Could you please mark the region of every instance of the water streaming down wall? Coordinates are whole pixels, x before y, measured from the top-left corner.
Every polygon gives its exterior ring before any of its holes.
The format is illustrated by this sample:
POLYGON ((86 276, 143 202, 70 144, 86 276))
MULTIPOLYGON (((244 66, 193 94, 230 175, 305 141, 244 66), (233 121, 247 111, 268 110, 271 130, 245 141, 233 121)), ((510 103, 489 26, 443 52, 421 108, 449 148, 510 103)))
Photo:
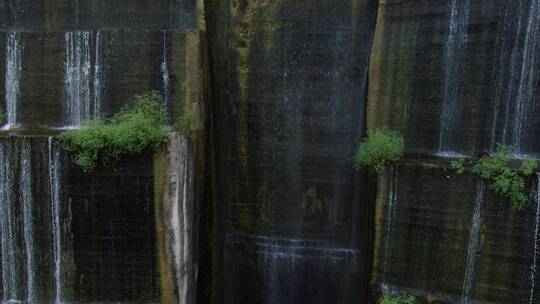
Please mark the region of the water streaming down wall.
POLYGON ((48 137, 48 159, 49 177, 50 199, 52 216, 51 217, 52 221, 51 224, 53 234, 54 272, 54 285, 55 291, 54 295, 55 303, 61 303, 63 299, 63 274, 62 270, 63 248, 62 246, 63 238, 61 218, 61 207, 62 209, 60 188, 61 182, 61 176, 60 153, 59 147, 56 146, 52 137, 48 137))
POLYGON ((537 274, 538 249, 539 243, 538 245, 539 239, 538 241, 539 236, 540 224, 540 173, 536 173, 536 191, 535 195, 536 211, 535 222, 534 235, 533 256, 533 260, 531 264, 530 273, 530 288, 529 299, 528 304, 534 304, 535 293, 537 274))
POLYGON ((24 292, 23 249, 21 242, 21 230, 17 209, 15 186, 17 182, 15 178, 16 163, 12 163, 15 159, 14 151, 12 141, 3 139, 0 143, 0 202, 0 217, 2 248, 2 275, 3 297, 3 301, 18 300, 22 300, 24 292))
POLYGON ((35 274, 38 272, 37 267, 37 260, 39 257, 36 253, 36 233, 34 223, 34 206, 32 183, 31 145, 28 139, 24 138, 22 142, 22 149, 20 161, 20 176, 19 191, 21 198, 23 213, 24 241, 25 245, 26 257, 27 289, 27 303, 37 303, 38 295, 36 288, 36 278, 35 274))
POLYGON ((169 53, 168 40, 169 42, 168 36, 168 32, 164 30, 163 33, 163 56, 161 66, 160 65, 162 76, 163 93, 163 97, 165 105, 168 110, 170 107, 170 83, 169 60, 169 56, 168 51, 169 53))
POLYGON ((18 107, 20 100, 20 83, 22 71, 22 56, 23 44, 21 34, 16 32, 11 32, 6 34, 5 79, 5 116, 6 122, 3 129, 9 129, 18 126, 19 120, 19 112, 18 107))
POLYGON ((391 249, 392 245, 392 228, 393 228, 396 216, 398 199, 398 170, 399 166, 395 165, 391 167, 390 177, 390 181, 388 197, 387 204, 387 209, 386 213, 387 217, 385 237, 384 246, 385 249, 383 267, 383 274, 382 283, 386 285, 386 278, 392 251, 391 249))
POLYGON ((443 155, 448 154, 455 154, 461 139, 459 136, 461 124, 461 118, 464 105, 463 86, 463 69, 468 33, 467 27, 469 22, 470 10, 470 0, 451 0, 451 6, 450 17, 446 42, 444 60, 444 74, 440 132, 438 153, 443 155))
MULTIPOLYGON (((2 246, 2 301, 14 301, 28 303, 60 303, 64 285, 64 277, 57 274, 65 272, 61 259, 69 259, 69 253, 59 247, 59 229, 67 229, 69 219, 65 216, 58 216, 61 204, 60 188, 61 182, 59 174, 61 159, 58 149, 53 147, 52 137, 47 141, 33 137, 2 137, 0 141, 0 202, 0 219, 2 246)), ((69 238, 64 237, 64 248, 71 246, 69 238)))
POLYGON ((90 119, 90 74, 91 70, 90 43, 90 32, 69 32, 65 34, 66 59, 65 66, 65 88, 66 98, 65 102, 66 120, 66 126, 71 127, 79 127, 82 121, 90 119))
POLYGON ((475 204, 467 251, 467 261, 463 283, 462 304, 468 304, 472 303, 475 289, 476 265, 477 254, 478 254, 480 243, 480 231, 483 219, 483 212, 485 196, 485 183, 481 180, 477 187, 477 191, 475 200, 475 204))
POLYGON ((101 117, 102 113, 102 99, 104 79, 103 64, 103 52, 102 33, 99 31, 97 31, 95 37, 95 54, 93 76, 93 118, 97 118, 101 117))
MULTIPOLYGON (((354 288, 354 284, 337 285, 330 277, 337 272, 343 275, 353 275, 355 267, 359 267, 363 255, 358 250, 345 248, 330 247, 322 242, 314 240, 290 239, 276 237, 252 236, 241 234, 227 234, 227 246, 234 247, 237 255, 242 252, 244 256, 243 261, 234 260, 235 263, 250 265, 254 268, 253 272, 240 269, 230 269, 235 277, 240 276, 247 280, 257 280, 260 284, 258 293, 237 294, 230 298, 231 303, 307 303, 306 299, 318 298, 328 292, 337 293, 343 289, 354 288), (326 289, 318 289, 313 286, 320 281, 326 282, 326 289)), ((354 295, 343 293, 338 298, 337 303, 353 303, 354 295)), ((227 289, 235 282, 231 281, 224 283, 227 289)), ((324 303, 324 301, 315 300, 316 303, 324 303)))
POLYGON ((534 104, 534 91, 537 78, 537 69, 539 49, 538 31, 540 14, 540 0, 528 0, 515 2, 511 1, 504 6, 505 12, 499 31, 498 48, 498 56, 495 68, 493 104, 493 111, 490 134, 489 150, 494 151, 497 143, 509 144, 514 146, 516 156, 526 156, 536 149, 534 141, 538 139, 534 135, 537 108, 534 104))
POLYGON ((91 43, 91 32, 67 32, 65 35, 65 47, 66 51, 65 72, 64 80, 65 86, 65 127, 75 128, 80 127, 82 122, 97 117, 101 116, 103 81, 102 79, 103 75, 102 66, 103 54, 101 38, 101 33, 98 31, 95 35, 94 43, 91 43), (91 58, 94 53, 94 59, 91 58))

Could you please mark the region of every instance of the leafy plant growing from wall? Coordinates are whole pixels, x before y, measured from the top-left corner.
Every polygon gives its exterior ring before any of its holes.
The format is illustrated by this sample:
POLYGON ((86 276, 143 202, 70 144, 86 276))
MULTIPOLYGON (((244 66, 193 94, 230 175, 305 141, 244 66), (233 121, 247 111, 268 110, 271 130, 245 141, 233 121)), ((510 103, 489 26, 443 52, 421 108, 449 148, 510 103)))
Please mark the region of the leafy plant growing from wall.
POLYGON ((403 155, 405 147, 405 142, 402 136, 396 131, 385 128, 380 128, 367 131, 367 136, 360 144, 357 152, 354 158, 354 164, 355 168, 365 167, 375 172, 379 172, 386 166, 398 161, 403 155))
POLYGON ((462 158, 459 159, 454 161, 451 161, 450 166, 456 173, 460 175, 464 173, 465 171, 465 160, 462 158))
POLYGON ((135 96, 130 104, 123 107, 121 111, 108 120, 95 119, 85 123, 84 127, 78 130, 64 132, 60 135, 64 149, 74 154, 74 162, 79 165, 86 171, 92 171, 100 164, 107 164, 117 159, 122 155, 130 155, 137 154, 148 148, 155 148, 165 142, 168 129, 166 125, 166 112, 160 96, 157 92, 154 91, 135 96))
POLYGON ((190 137, 194 137, 195 133, 195 115, 193 112, 189 111, 183 114, 176 122, 175 126, 177 130, 181 133, 190 137))
POLYGON ((379 298, 378 303, 379 304, 415 304, 416 302, 415 297, 410 295, 404 294, 402 294, 396 297, 392 296, 388 290, 389 289, 385 289, 381 298, 379 298))
MULTIPOLYGON (((511 166, 513 147, 509 145, 499 144, 492 158, 487 157, 480 160, 472 167, 472 172, 478 175, 490 183, 490 189, 496 193, 508 199, 514 208, 520 209, 526 205, 528 201, 528 196, 525 188, 526 178, 533 174, 537 167, 537 160, 529 159, 522 161, 520 167, 516 168, 511 166)), ((463 174, 465 170, 465 161, 462 159, 451 162, 450 166, 458 174, 463 174)))
POLYGON ((509 163, 512 158, 512 146, 499 144, 492 159, 479 161, 473 168, 473 172, 490 182, 490 188, 496 193, 509 199, 513 207, 518 208, 522 208, 528 201, 528 196, 526 195, 525 186, 526 178, 533 174, 537 166, 537 161, 530 159, 524 160, 519 168, 512 168, 509 163))

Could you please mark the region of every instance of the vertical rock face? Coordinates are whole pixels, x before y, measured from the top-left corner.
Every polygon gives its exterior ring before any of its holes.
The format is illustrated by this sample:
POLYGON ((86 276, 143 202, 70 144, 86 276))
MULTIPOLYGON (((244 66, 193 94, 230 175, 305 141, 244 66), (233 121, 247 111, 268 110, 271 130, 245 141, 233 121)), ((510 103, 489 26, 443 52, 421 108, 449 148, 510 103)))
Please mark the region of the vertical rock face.
POLYGON ((2 242, 0 292, 2 302, 41 303, 195 303, 197 264, 197 215, 205 176, 206 80, 206 54, 202 0, 124 1, 120 3, 97 0, 10 0, 0 2, 0 108, 7 114, 0 141, 0 235, 2 242), (135 95, 156 89, 163 95, 171 126, 186 112, 192 112, 195 118, 194 135, 189 140, 170 137, 170 163, 153 162, 160 158, 149 151, 137 156, 127 157, 91 173, 84 172, 72 162, 55 138, 60 129, 80 128, 87 119, 112 116, 135 95), (174 184, 176 195, 163 196, 161 181, 174 184), (162 172, 167 172, 168 179, 162 179, 162 172), (175 297, 167 297, 171 289, 175 297))
POLYGON ((407 142, 407 149, 412 152, 475 155, 484 149, 484 143, 487 139, 491 114, 491 78, 493 71, 495 45, 499 8, 502 2, 490 3, 479 1, 456 0, 452 1, 416 1, 412 2, 380 1, 377 25, 370 64, 368 127, 387 125, 403 131, 407 142))
POLYGON ((82 172, 79 167, 70 165, 65 174, 67 189, 63 189, 64 205, 71 223, 70 230, 72 241, 72 256, 71 267, 62 272, 70 280, 63 290, 68 300, 82 302, 109 302, 113 301, 132 302, 158 302, 160 297, 158 258, 156 249, 157 235, 154 206, 154 172, 151 153, 131 158, 126 158, 111 168, 102 168, 91 174, 82 172))
POLYGON ((7 112, 7 128, 38 129, 70 127, 80 126, 81 122, 96 117, 107 116, 117 112, 132 96, 151 90, 157 90, 164 96, 172 119, 178 118, 185 110, 183 105, 204 100, 204 91, 199 83, 202 79, 202 51, 200 42, 202 35, 198 32, 130 30, 102 30, 87 32, 42 32, 0 33, 0 45, 2 50, 7 50, 0 57, 0 81, 5 89, 5 108, 7 112), (166 54, 166 70, 162 70, 164 54, 166 54))
POLYGON ((121 3, 104 0, 33 0, 27 1, 9 0, 0 2, 0 30, 15 30, 52 31, 106 29, 121 28, 144 29, 197 29, 201 24, 202 12, 202 0, 157 0, 149 2, 143 2, 135 0, 128 0, 121 3))
POLYGON ((352 169, 351 157, 363 132, 367 63, 376 13, 374 1, 325 1, 311 2, 255 1, 210 1, 206 7, 214 81, 215 149, 218 220, 221 274, 216 285, 219 303, 359 303, 365 298, 369 266, 367 238, 369 228, 364 179, 352 169))
POLYGON ((537 251, 537 186, 532 178, 526 182, 531 199, 524 211, 512 211, 507 201, 494 193, 473 175, 457 176, 450 171, 448 158, 465 155, 475 157, 484 152, 493 153, 498 143, 513 145, 515 157, 537 157, 540 148, 536 130, 538 126, 538 64, 538 16, 539 2, 535 0, 511 1, 471 1, 463 0, 429 1, 380 1, 376 28, 370 63, 367 124, 371 128, 387 126, 400 130, 406 139, 408 153, 418 155, 416 160, 406 159, 396 169, 400 174, 389 171, 381 174, 376 207, 373 280, 375 289, 385 286, 414 293, 428 302, 457 303, 536 303, 539 287, 536 270, 537 251))
POLYGON ((538 3, 532 0, 491 2, 479 1, 456 0, 447 2, 433 1, 408 2, 380 1, 377 25, 370 65, 370 77, 368 123, 370 127, 386 125, 402 130, 406 137, 409 151, 447 155, 465 154, 476 155, 482 151, 493 152, 497 143, 512 144, 516 149, 516 155, 535 155, 540 147, 534 131, 540 122, 534 100, 538 94, 533 84, 538 81, 537 57, 538 3))
MULTIPOLYGON (((445 162, 422 165, 416 162, 404 162, 399 167, 399 176, 395 181, 389 171, 378 179, 380 187, 376 205, 373 280, 377 290, 381 285, 408 292, 428 300, 446 303, 470 303, 474 301, 490 303, 528 303, 532 293, 535 298, 538 292, 534 263, 536 254, 535 236, 537 200, 532 197, 530 205, 520 212, 513 211, 508 203, 493 193, 475 177, 471 175, 459 176, 447 171, 445 162), (389 202, 392 198, 396 200, 392 217, 389 202), (393 191, 389 191, 393 184, 397 184, 393 191)), ((529 180, 532 193, 537 193, 536 180, 529 180)))

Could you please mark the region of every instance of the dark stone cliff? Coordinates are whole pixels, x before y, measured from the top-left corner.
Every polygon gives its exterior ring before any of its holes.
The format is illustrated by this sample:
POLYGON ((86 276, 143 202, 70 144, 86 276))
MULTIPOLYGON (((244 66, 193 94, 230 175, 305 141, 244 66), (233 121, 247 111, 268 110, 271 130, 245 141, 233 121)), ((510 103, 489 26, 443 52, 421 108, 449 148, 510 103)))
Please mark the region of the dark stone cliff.
POLYGON ((329 1, 305 2, 277 1, 207 1, 206 7, 213 80, 214 145, 216 184, 215 198, 219 247, 217 264, 220 269, 215 290, 218 303, 357 303, 365 300, 368 292, 369 260, 369 208, 365 176, 353 170, 351 157, 363 133, 368 59, 376 16, 375 1, 329 1))
POLYGON ((10 127, 0 131, 0 224, 3 301, 51 302, 236 303, 370 303, 384 288, 411 293, 426 303, 533 303, 539 300, 540 282, 537 272, 540 198, 537 177, 527 180, 530 202, 522 211, 515 211, 474 175, 457 176, 447 168, 455 157, 474 159, 484 153, 493 153, 498 142, 514 146, 514 158, 539 157, 538 72, 540 4, 539 0, 465 1, 352 0, 334 1, 232 0, 109 1, 97 0, 11 0, 0 2, 0 90, 10 127), (89 175, 73 165, 68 154, 57 152, 54 136, 64 127, 78 127, 69 111, 71 98, 89 108, 83 118, 113 115, 134 95, 153 89, 162 93, 172 123, 187 111, 195 112, 197 129, 194 139, 172 134, 166 147, 123 160, 89 175), (351 158, 367 129, 385 126, 401 131, 406 141, 406 159, 375 177, 353 169, 351 158))

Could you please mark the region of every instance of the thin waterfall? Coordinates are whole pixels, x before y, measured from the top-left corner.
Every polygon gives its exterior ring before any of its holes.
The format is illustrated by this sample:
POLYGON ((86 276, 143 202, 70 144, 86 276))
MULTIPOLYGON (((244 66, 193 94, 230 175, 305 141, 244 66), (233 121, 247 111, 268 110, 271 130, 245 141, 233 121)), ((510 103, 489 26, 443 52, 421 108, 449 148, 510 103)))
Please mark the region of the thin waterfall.
POLYGON ((60 149, 55 144, 52 137, 48 137, 48 156, 49 178, 50 197, 51 203, 52 219, 54 271, 55 303, 61 303, 63 298, 62 289, 63 280, 62 279, 62 245, 61 218, 60 214, 61 210, 60 184, 61 180, 61 168, 60 149))
POLYGON ((522 7, 522 0, 517 4, 509 4, 517 13, 505 16, 504 27, 500 46, 501 52, 496 69, 496 79, 493 98, 494 102, 489 150, 494 151, 498 142, 514 145, 515 156, 526 155, 526 149, 528 144, 527 139, 530 132, 529 127, 529 122, 534 106, 533 97, 536 59, 539 54, 539 50, 537 37, 540 14, 540 0, 530 0, 522 7), (519 16, 515 23, 515 30, 507 31, 507 24, 513 24, 513 19, 515 15, 519 16), (506 42, 505 38, 509 36, 510 42, 506 42))
MULTIPOLYGON (((518 45, 520 41, 520 37, 523 30, 523 23, 521 19, 521 14, 517 13, 520 17, 517 21, 516 32, 511 34, 506 31, 507 23, 511 23, 511 20, 514 16, 513 11, 505 7, 504 12, 504 22, 505 26, 499 30, 498 36, 499 44, 504 44, 498 48, 501 54, 498 56, 495 80, 496 81, 492 98, 494 101, 490 139, 489 148, 489 152, 495 152, 497 142, 506 143, 510 143, 507 139, 511 108, 510 106, 513 102, 514 91, 517 86, 515 82, 517 76, 520 57, 518 45), (510 39, 512 47, 506 47, 506 39, 510 39), (500 106, 504 106, 501 110, 500 106)), ((521 6, 511 7, 519 12, 521 6)))
POLYGON ((474 294, 476 270, 476 263, 477 253, 479 249, 480 234, 480 230, 483 219, 482 212, 485 190, 485 185, 483 181, 480 181, 478 185, 476 194, 474 214, 473 213, 472 223, 467 252, 467 262, 463 285, 461 304, 468 304, 472 303, 472 298, 474 294))
POLYGON ((22 144, 22 148, 20 160, 20 173, 19 194, 20 192, 23 211, 24 233, 24 242, 26 254, 27 291, 27 303, 37 303, 36 282, 36 257, 36 248, 34 222, 33 208, 32 183, 31 148, 30 141, 26 138, 24 138, 22 144))
POLYGON ((94 68, 93 91, 93 117, 98 119, 101 115, 102 101, 102 79, 103 75, 102 66, 102 56, 103 54, 101 38, 101 32, 97 31, 95 39, 95 53, 94 68))
POLYGON ((516 100, 516 114, 514 118, 515 136, 513 144, 516 150, 516 154, 521 155, 524 143, 525 129, 528 119, 528 112, 531 110, 534 85, 534 72, 535 60, 538 48, 536 38, 538 31, 538 20, 540 12, 540 0, 532 0, 530 4, 526 31, 521 64, 521 71, 519 80, 518 93, 516 100))
POLYGON ((463 77, 463 59, 465 51, 467 39, 467 26, 469 21, 470 9, 470 0, 452 0, 451 7, 450 19, 446 44, 446 50, 444 58, 445 71, 441 117, 441 121, 439 141, 439 153, 444 154, 453 151, 453 144, 457 141, 456 133, 462 110, 461 82, 463 77))
POLYGON ((66 59, 65 64, 65 74, 64 81, 66 98, 65 105, 66 124, 69 127, 75 128, 80 127, 83 121, 90 119, 90 97, 91 93, 90 88, 91 57, 90 44, 90 36, 89 32, 67 32, 65 36, 66 59))
POLYGON ((386 277, 388 270, 391 253, 391 236, 392 230, 395 220, 397 208, 398 184, 398 165, 391 166, 390 177, 390 185, 388 195, 386 215, 386 232, 384 244, 385 251, 384 255, 383 276, 383 284, 386 284, 386 277))
POLYGON ((167 109, 169 108, 170 102, 170 81, 168 57, 167 50, 168 52, 167 43, 167 31, 163 30, 163 56, 161 66, 162 77, 163 85, 163 89, 164 101, 167 109))
POLYGON ((13 32, 6 35, 6 53, 5 76, 6 123, 3 129, 9 129, 18 126, 19 122, 18 107, 20 92, 20 83, 22 68, 22 58, 21 60, 22 47, 21 34, 13 32))
POLYGON ((530 280, 531 284, 529 299, 529 304, 534 304, 534 298, 535 294, 534 291, 536 283, 537 264, 538 246, 538 237, 540 222, 540 173, 536 173, 537 184, 536 195, 536 218, 534 234, 534 245, 533 258, 533 262, 531 266, 530 280))
POLYGON ((20 300, 19 296, 21 270, 21 266, 19 262, 20 252, 17 242, 16 220, 14 184, 15 186, 13 165, 11 162, 13 153, 10 141, 7 139, 2 139, 0 143, 0 202, 1 200, 0 209, 1 243, 2 252, 1 256, 2 264, 2 271, 3 295, 4 301, 13 301, 20 300))

